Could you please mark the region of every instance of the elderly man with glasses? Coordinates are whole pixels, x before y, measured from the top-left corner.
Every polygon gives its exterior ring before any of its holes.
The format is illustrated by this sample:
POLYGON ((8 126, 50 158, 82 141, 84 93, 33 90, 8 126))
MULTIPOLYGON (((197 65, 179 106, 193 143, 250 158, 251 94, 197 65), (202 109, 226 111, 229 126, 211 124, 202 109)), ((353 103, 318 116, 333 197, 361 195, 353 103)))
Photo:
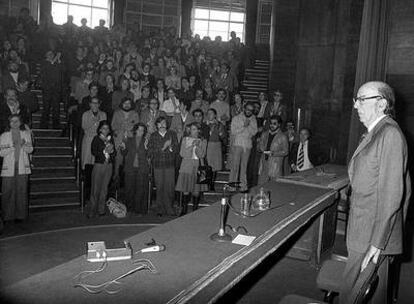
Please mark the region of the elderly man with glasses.
POLYGON ((380 254, 387 257, 379 267, 379 284, 373 296, 373 303, 387 303, 387 280, 388 262, 391 257, 403 253, 403 234, 408 202, 411 192, 410 177, 407 168, 407 144, 404 136, 400 128, 393 118, 395 98, 392 88, 386 83, 376 81, 366 83, 359 88, 357 95, 354 99, 354 107, 357 111, 360 121, 367 129, 349 164, 349 174, 352 190, 348 226, 347 241, 348 257, 343 275, 343 289, 340 295, 342 303, 347 303, 353 286, 361 273, 369 263, 378 263, 380 254))

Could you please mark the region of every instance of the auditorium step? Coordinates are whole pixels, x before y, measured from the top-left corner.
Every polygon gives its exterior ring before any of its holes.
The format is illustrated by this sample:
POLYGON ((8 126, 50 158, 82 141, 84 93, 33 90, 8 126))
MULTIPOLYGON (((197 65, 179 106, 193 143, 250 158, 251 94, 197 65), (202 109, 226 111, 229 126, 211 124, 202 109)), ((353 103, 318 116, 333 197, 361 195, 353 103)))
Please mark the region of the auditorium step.
POLYGON ((254 66, 246 69, 245 72, 245 77, 242 83, 244 89, 240 91, 243 97, 244 101, 250 102, 257 101, 259 92, 263 92, 267 93, 268 91, 270 62, 262 60, 255 60, 254 66))
POLYGON ((73 152, 72 143, 68 137, 64 135, 63 128, 67 125, 67 121, 63 103, 60 104, 60 124, 62 129, 52 129, 52 116, 50 115, 48 129, 44 129, 40 128, 40 122, 43 108, 42 93, 41 89, 31 90, 38 96, 39 100, 40 110, 32 115, 32 130, 34 137, 34 151, 32 155, 32 173, 30 177, 30 195, 29 206, 30 210, 38 210, 62 208, 75 208, 80 207, 80 190, 76 178, 76 163, 73 159, 73 152))

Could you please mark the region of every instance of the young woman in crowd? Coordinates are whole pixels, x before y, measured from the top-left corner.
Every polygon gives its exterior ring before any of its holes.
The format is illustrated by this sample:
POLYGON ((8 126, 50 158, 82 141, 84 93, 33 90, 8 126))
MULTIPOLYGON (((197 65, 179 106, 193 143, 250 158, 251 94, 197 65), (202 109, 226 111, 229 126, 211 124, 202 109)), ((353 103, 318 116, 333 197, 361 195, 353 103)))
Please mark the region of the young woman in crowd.
POLYGON ((243 110, 243 99, 240 93, 236 93, 235 95, 234 93, 234 103, 235 104, 231 105, 230 113, 231 117, 234 117, 241 113, 243 110))
POLYGON ((157 99, 159 103, 159 104, 163 104, 164 100, 167 99, 167 92, 165 89, 165 87, 163 79, 158 79, 156 82, 156 87, 154 90, 154 95, 153 97, 157 99))
POLYGON ((112 176, 114 158, 116 153, 115 151, 114 142, 111 133, 111 127, 108 121, 103 120, 99 124, 97 130, 97 134, 93 139, 91 146, 91 151, 94 158, 94 166, 92 172, 92 183, 90 199, 87 208, 87 216, 90 218, 105 215, 105 205, 107 197, 108 186, 112 176))
POLYGON ((30 131, 26 129, 18 114, 12 114, 9 118, 9 125, 7 130, 0 137, 0 155, 3 159, 1 175, 2 179, 2 214, 3 220, 7 223, 14 220, 20 221, 26 219, 28 215, 28 176, 31 172, 29 155, 33 150, 31 135, 30 131))
POLYGON ((181 140, 185 135, 186 137, 185 131, 186 127, 190 125, 190 124, 194 122, 194 118, 190 112, 189 113, 190 108, 189 104, 182 101, 180 101, 179 108, 179 113, 176 113, 172 118, 170 129, 176 133, 177 135, 178 142, 181 142, 181 140))
POLYGON ((126 139, 125 144, 125 148, 123 152, 125 159, 124 171, 125 175, 125 191, 127 207, 135 213, 142 215, 148 212, 149 175, 150 171, 149 169, 147 148, 148 146, 147 129, 146 125, 142 123, 137 123, 133 129, 133 136, 126 139))
POLYGON ((182 159, 177 182, 175 189, 182 193, 182 205, 181 216, 187 213, 188 205, 191 194, 193 198, 193 210, 198 209, 200 198, 200 192, 208 190, 206 184, 197 184, 197 171, 201 161, 203 163, 206 153, 207 142, 199 136, 200 131, 198 123, 192 123, 189 125, 190 129, 190 134, 183 138, 181 145, 180 152, 182 159))
MULTIPOLYGON (((207 162, 209 166, 211 166, 214 173, 213 180, 215 180, 215 177, 218 171, 222 170, 223 166, 223 160, 222 156, 223 152, 223 143, 226 145, 227 136, 225 127, 222 123, 217 120, 217 113, 215 109, 212 108, 207 111, 207 119, 206 123, 209 127, 209 135, 206 156, 207 162)), ((212 189, 214 185, 210 185, 212 189)))

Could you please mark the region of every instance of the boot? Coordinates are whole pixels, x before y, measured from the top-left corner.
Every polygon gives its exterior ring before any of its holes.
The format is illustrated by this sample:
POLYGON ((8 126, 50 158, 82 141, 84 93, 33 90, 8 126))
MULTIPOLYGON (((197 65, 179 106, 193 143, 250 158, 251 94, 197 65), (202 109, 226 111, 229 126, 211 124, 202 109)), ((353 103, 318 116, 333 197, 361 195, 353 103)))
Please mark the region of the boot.
POLYGON ((191 196, 183 194, 182 196, 181 207, 181 211, 179 216, 182 216, 186 214, 188 209, 188 204, 190 197, 191 196))
POLYGON ((193 205, 193 211, 197 210, 199 206, 200 198, 200 196, 194 196, 192 197, 193 205))

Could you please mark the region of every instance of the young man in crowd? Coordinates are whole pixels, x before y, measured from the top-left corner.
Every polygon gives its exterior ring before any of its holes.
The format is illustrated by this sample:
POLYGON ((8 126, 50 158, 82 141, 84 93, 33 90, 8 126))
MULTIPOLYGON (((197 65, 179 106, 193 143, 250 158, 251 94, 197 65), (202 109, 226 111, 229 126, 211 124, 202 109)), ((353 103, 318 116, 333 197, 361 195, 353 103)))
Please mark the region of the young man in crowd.
POLYGON ((254 108, 251 103, 246 103, 243 112, 233 118, 231 122, 231 135, 233 140, 231 150, 232 157, 229 182, 236 182, 240 181, 240 187, 241 191, 248 191, 247 176, 247 164, 252 146, 252 138, 258 131, 256 119, 253 114, 254 108))

